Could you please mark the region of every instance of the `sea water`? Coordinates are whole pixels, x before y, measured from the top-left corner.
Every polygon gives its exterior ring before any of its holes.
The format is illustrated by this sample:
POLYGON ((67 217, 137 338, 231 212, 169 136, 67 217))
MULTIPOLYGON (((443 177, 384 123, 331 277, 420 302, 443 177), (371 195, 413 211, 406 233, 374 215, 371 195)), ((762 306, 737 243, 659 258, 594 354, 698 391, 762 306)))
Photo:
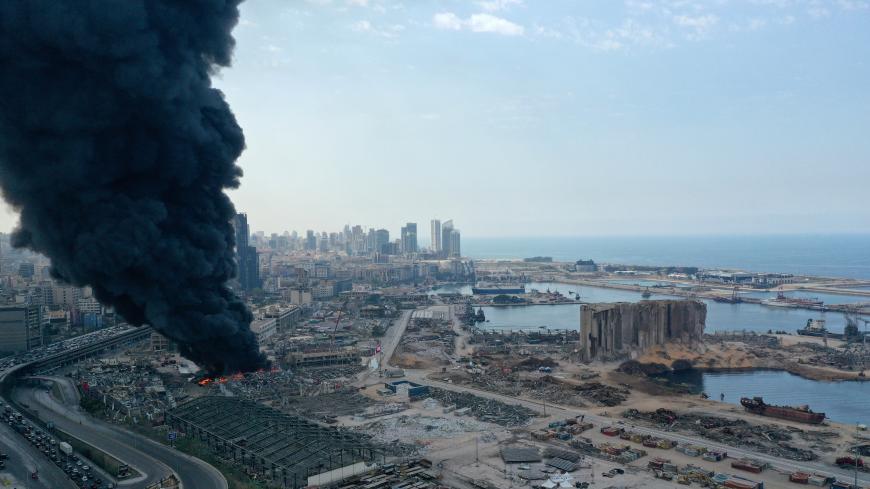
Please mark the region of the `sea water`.
POLYGON ((843 235, 710 236, 654 237, 559 237, 505 238, 464 238, 462 244, 463 255, 479 259, 519 259, 536 256, 549 256, 558 261, 574 261, 580 259, 592 259, 599 262, 634 265, 669 266, 692 266, 704 268, 717 268, 740 269, 748 271, 789 273, 806 275, 870 279, 870 234, 849 234, 843 235))

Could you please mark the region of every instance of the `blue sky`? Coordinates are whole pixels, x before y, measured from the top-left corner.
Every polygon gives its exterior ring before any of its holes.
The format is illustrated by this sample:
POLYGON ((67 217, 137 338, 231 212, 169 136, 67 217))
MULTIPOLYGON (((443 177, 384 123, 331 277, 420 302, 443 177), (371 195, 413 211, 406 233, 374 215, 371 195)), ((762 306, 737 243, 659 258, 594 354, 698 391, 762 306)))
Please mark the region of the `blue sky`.
POLYGON ((395 235, 404 221, 418 221, 424 235, 430 218, 453 219, 466 236, 867 232, 870 228, 867 188, 870 172, 870 3, 862 0, 614 0, 586 1, 530 0, 444 1, 412 0, 250 0, 243 5, 234 64, 217 78, 246 133, 248 148, 239 162, 245 171, 242 188, 231 194, 239 210, 247 212, 254 230, 336 230, 348 222, 387 228, 395 235))

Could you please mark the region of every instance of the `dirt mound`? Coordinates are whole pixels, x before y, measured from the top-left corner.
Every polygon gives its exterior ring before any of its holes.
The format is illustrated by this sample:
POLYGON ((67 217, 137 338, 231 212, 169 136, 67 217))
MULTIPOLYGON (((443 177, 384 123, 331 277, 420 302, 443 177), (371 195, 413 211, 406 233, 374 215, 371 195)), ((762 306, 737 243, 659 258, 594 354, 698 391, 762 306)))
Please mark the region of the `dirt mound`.
POLYGON ((693 368, 693 364, 691 361, 684 359, 678 359, 673 361, 671 365, 671 369, 676 372, 681 371, 691 370, 693 368))
POLYGON ((635 360, 630 360, 622 363, 617 370, 620 372, 631 375, 645 375, 647 376, 663 374, 671 371, 671 369, 665 365, 660 363, 642 363, 635 360))
POLYGON ((543 367, 556 368, 559 364, 557 362, 549 358, 544 358, 530 357, 515 365, 515 369, 522 370, 532 371, 543 367))
POLYGON ((597 382, 589 382, 576 386, 575 390, 580 391, 582 396, 595 402, 600 405, 607 406, 617 406, 623 403, 628 397, 630 393, 627 389, 614 387, 597 382))

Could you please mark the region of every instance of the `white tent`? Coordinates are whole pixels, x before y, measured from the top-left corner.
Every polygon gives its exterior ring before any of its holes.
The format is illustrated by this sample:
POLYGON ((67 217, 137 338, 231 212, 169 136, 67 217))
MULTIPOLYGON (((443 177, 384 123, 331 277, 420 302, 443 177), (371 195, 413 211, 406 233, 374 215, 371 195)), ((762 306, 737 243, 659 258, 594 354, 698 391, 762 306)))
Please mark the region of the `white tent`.
POLYGON ((553 475, 546 481, 539 486, 548 489, 553 489, 558 488, 563 489, 574 488, 574 477, 567 473, 559 475, 553 475))

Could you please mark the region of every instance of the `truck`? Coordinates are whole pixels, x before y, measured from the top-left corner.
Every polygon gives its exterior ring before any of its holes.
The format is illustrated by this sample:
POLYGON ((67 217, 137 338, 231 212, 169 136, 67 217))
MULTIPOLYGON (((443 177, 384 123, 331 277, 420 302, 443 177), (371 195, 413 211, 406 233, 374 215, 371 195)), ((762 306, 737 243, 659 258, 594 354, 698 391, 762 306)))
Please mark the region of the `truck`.
POLYGON ((67 456, 71 456, 73 454, 73 450, 70 444, 66 442, 60 442, 58 446, 61 452, 63 453, 67 456))

